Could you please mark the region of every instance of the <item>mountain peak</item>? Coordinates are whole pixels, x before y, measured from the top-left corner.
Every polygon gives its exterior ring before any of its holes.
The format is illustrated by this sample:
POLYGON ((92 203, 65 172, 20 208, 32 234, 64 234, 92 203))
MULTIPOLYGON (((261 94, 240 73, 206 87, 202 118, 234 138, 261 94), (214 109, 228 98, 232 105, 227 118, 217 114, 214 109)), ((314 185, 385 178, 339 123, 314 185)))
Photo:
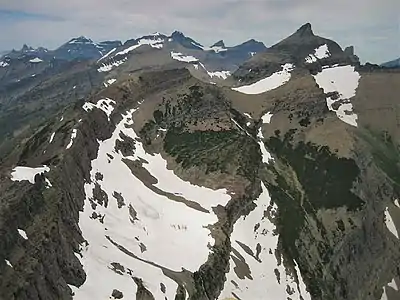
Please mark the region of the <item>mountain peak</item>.
POLYGON ((214 47, 220 47, 225 48, 225 45, 223 40, 220 40, 218 41, 211 46, 211 48, 214 47))
POLYGON ((312 30, 312 27, 310 23, 307 23, 303 25, 294 33, 297 35, 302 36, 300 37, 309 36, 314 36, 314 34, 312 30))
POLYGON ((89 44, 94 42, 90 39, 84 36, 80 36, 75 38, 74 38, 69 41, 68 43, 71 44, 75 43, 82 44, 89 44))

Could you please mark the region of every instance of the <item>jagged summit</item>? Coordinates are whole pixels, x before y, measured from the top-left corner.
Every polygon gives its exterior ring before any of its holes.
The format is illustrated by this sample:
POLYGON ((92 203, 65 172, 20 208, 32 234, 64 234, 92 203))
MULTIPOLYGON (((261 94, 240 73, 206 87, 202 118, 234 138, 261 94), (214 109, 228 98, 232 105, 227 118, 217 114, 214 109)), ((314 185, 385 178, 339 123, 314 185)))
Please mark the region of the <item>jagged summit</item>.
POLYGON ((315 36, 313 32, 311 23, 307 23, 303 25, 293 34, 303 37, 308 36, 315 36))
POLYGON ((220 47, 225 48, 225 44, 223 40, 219 40, 219 41, 215 43, 210 47, 220 47))

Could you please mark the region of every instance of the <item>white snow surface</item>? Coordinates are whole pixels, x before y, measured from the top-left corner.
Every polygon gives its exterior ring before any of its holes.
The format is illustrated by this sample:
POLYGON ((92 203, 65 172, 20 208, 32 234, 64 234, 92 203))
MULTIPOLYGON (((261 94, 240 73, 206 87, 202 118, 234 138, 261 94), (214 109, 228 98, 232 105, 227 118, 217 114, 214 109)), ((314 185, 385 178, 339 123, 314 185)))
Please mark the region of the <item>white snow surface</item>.
POLYGON ((63 115, 60 119, 60 121, 61 123, 64 119, 63 115))
POLYGON ((29 60, 29 62, 34 63, 38 63, 43 62, 43 60, 37 57, 36 58, 29 60))
POLYGON ((159 49, 163 48, 164 39, 160 38, 148 39, 143 38, 138 41, 138 44, 133 45, 121 51, 120 51, 113 55, 113 57, 115 57, 119 55, 125 55, 140 47, 140 46, 147 45, 152 46, 150 47, 159 49))
POLYGON ((21 229, 18 229, 18 234, 19 232, 20 236, 26 240, 28 239, 28 237, 25 231, 21 229))
POLYGON ((228 50, 229 49, 219 46, 214 46, 212 47, 200 47, 205 51, 214 51, 215 53, 224 52, 228 50))
POLYGON ((117 81, 116 79, 111 79, 107 80, 104 84, 105 87, 107 87, 111 85, 117 81))
POLYGON ((272 155, 270 153, 266 148, 264 143, 263 141, 264 137, 262 133, 262 128, 260 127, 258 131, 257 138, 258 136, 258 144, 259 144, 262 155, 262 162, 267 164, 271 161, 273 161, 272 155))
POLYGON ((231 88, 234 90, 246 94, 260 94, 277 88, 283 85, 289 81, 291 77, 290 71, 292 71, 294 67, 292 64, 288 63, 283 65, 281 71, 276 72, 270 76, 252 84, 235 88, 231 88))
POLYGON ((81 249, 81 262, 87 275, 85 283, 79 288, 73 288, 75 294, 74 299, 82 300, 93 299, 108 299, 113 289, 118 289, 125 295, 135 295, 137 289, 131 277, 135 276, 142 279, 146 287, 153 295, 155 299, 166 299, 173 300, 178 284, 163 274, 162 267, 179 272, 184 268, 190 271, 195 271, 206 261, 210 250, 208 246, 214 243, 206 226, 218 221, 211 208, 220 205, 226 205, 230 198, 225 189, 215 190, 193 185, 177 177, 173 171, 167 169, 167 164, 160 154, 153 155, 146 153, 136 133, 132 127, 135 108, 122 115, 122 119, 109 139, 104 141, 99 141, 98 157, 91 164, 91 183, 85 183, 86 198, 83 212, 80 213, 79 224, 84 237, 88 242, 88 246, 81 249), (171 200, 153 191, 135 176, 123 160, 139 162, 158 181, 153 186, 165 192, 175 194, 200 205, 209 212, 194 209, 184 203, 171 200), (115 150, 116 141, 121 139, 121 132, 135 141, 134 154, 125 158, 122 153, 115 150), (108 195, 108 205, 90 205, 95 202, 93 190, 96 184, 108 195), (113 261, 125 267, 125 272, 116 273, 111 270, 113 261), (120 193, 124 200, 125 205, 119 208, 116 200, 113 196, 113 192, 120 193), (92 218, 93 212, 103 218, 102 222, 92 218), (106 236, 126 250, 121 252, 106 236), (103 174, 102 180, 96 181, 96 172, 103 174), (160 289, 161 282, 166 288, 166 294, 162 293, 160 289), (127 250, 133 255, 127 255, 127 250))
POLYGON ((396 283, 394 277, 391 282, 390 282, 385 286, 383 288, 384 291, 382 295, 381 300, 388 300, 387 293, 387 287, 391 287, 392 288, 396 291, 399 291, 399 289, 396 283))
POLYGON ((124 57, 126 58, 116 61, 112 61, 107 63, 103 63, 97 70, 99 72, 107 72, 111 71, 114 67, 118 67, 127 61, 127 57, 124 57))
POLYGON ((10 65, 6 62, 2 61, 0 63, 0 67, 4 67, 3 68, 8 66, 10 65))
POLYGON ((34 179, 37 174, 41 174, 45 172, 49 172, 50 170, 49 166, 44 165, 43 166, 34 168, 30 167, 20 166, 15 167, 12 171, 11 176, 11 180, 14 181, 22 181, 26 180, 33 184, 36 183, 34 179))
POLYGON ((172 59, 180 61, 189 63, 192 62, 198 62, 198 59, 192 56, 188 56, 183 54, 179 52, 175 52, 171 51, 171 57, 172 59))
POLYGON ((329 57, 331 55, 329 51, 328 46, 327 44, 324 44, 315 49, 314 53, 309 55, 305 59, 307 63, 311 63, 315 62, 319 59, 321 59, 329 57))
POLYGON ((73 129, 72 131, 71 138, 69 143, 66 147, 66 149, 70 149, 72 147, 74 139, 76 138, 77 134, 77 129, 73 129))
POLYGON ((397 238, 399 238, 399 234, 397 229, 389 212, 388 208, 386 208, 385 213, 385 223, 389 231, 393 233, 397 238))
POLYGON ((398 208, 400 208, 400 204, 398 199, 396 199, 395 198, 394 203, 398 208))
POLYGON ((263 124, 269 124, 271 121, 271 117, 272 119, 273 114, 269 112, 268 112, 261 117, 263 124))
POLYGON ((338 118, 348 124, 357 127, 357 121, 358 117, 357 114, 353 113, 353 106, 349 99, 356 95, 356 90, 358 87, 360 76, 353 66, 348 65, 344 66, 340 66, 323 69, 319 74, 313 75, 319 87, 323 89, 324 93, 337 92, 339 95, 338 99, 332 99, 332 97, 328 97, 326 98, 328 109, 335 112, 338 118), (333 104, 339 101, 342 103, 337 109, 333 108, 333 104))
POLYGON ((231 75, 230 71, 221 71, 209 72, 207 71, 208 74, 211 78, 216 77, 226 80, 224 79, 228 79, 226 78, 231 75))
POLYGON ((230 269, 223 290, 218 299, 223 300, 240 298, 241 299, 287 299, 300 300, 302 296, 304 300, 310 299, 310 295, 307 292, 300 273, 297 267, 295 268, 300 284, 297 284, 294 277, 286 273, 285 267, 277 260, 275 251, 277 247, 278 237, 274 232, 275 226, 268 218, 264 212, 270 212, 272 219, 277 209, 277 205, 271 202, 271 198, 264 184, 262 182, 262 192, 257 200, 255 201, 256 207, 248 216, 242 217, 235 223, 231 237, 232 250, 230 261, 230 269), (235 268, 241 264, 249 268, 251 274, 245 274, 241 279, 235 272, 235 268), (273 269, 279 270, 280 275, 280 284, 279 284, 273 269), (253 255, 245 251, 242 245, 247 246, 253 255), (294 294, 290 295, 287 290, 288 285, 294 294))
POLYGON ((52 143, 53 141, 55 136, 55 132, 54 131, 50 137, 49 143, 52 143))
POLYGON ((98 62, 106 58, 112 54, 112 53, 116 51, 116 48, 114 48, 112 49, 102 57, 98 60, 98 62))
POLYGON ((86 111, 90 111, 95 108, 97 108, 103 111, 107 116, 108 120, 110 120, 110 116, 112 113, 114 109, 113 104, 117 103, 114 100, 107 98, 104 99, 98 100, 99 101, 95 104, 88 102, 85 103, 82 108, 86 111))
POLYGON ((12 264, 10 263, 11 262, 6 259, 5 261, 6 263, 9 267, 13 268, 12 264))
POLYGON ((248 113, 244 113, 245 116, 251 119, 252 119, 252 116, 248 113))

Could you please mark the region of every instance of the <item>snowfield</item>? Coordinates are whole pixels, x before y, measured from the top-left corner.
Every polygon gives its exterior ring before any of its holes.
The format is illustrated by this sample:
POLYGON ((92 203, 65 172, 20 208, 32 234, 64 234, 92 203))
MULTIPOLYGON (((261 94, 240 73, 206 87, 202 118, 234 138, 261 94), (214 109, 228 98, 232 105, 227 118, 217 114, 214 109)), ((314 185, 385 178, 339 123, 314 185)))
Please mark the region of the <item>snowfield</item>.
POLYGON ((171 51, 171 58, 178 61, 190 63, 191 62, 198 62, 198 59, 192 56, 187 56, 179 52, 175 52, 171 51))
POLYGON ((114 100, 107 98, 99 100, 96 104, 94 104, 90 102, 86 102, 82 107, 84 110, 88 112, 95 108, 97 108, 103 111, 107 116, 108 120, 110 120, 110 116, 112 113, 114 109, 113 104, 117 103, 114 100))
POLYGON ((234 90, 246 94, 260 94, 277 88, 283 85, 289 81, 291 77, 291 72, 295 66, 289 63, 282 66, 282 70, 277 72, 266 78, 260 80, 250 85, 243 86, 235 88, 231 88, 234 90))
POLYGON ((357 127, 357 122, 358 116, 353 111, 353 107, 350 99, 356 95, 356 90, 358 87, 360 76, 353 66, 348 65, 346 66, 340 66, 323 69, 320 73, 313 75, 319 87, 323 89, 325 94, 335 92, 337 92, 338 96, 337 98, 329 97, 326 98, 328 109, 335 112, 338 118, 348 124, 357 127), (335 109, 332 105, 337 102, 339 103, 339 107, 335 109))
POLYGON ((329 57, 331 55, 328 48, 327 44, 325 44, 315 49, 315 50, 313 54, 311 54, 305 58, 306 63, 312 63, 317 61, 317 60, 329 57))
POLYGON ((33 168, 31 167, 18 166, 13 169, 11 175, 11 180, 14 181, 22 181, 26 180, 33 184, 35 183, 34 177, 38 174, 40 174, 51 171, 50 170, 49 166, 43 165, 45 166, 33 168))
POLYGON ((270 214, 273 218, 277 209, 276 205, 272 202, 268 191, 262 182, 262 192, 257 200, 255 201, 256 207, 248 216, 242 217, 235 223, 231 238, 232 249, 230 261, 230 268, 224 288, 218 299, 222 300, 235 299, 285 299, 300 300, 301 296, 305 300, 311 299, 305 288, 301 275, 296 266, 295 270, 300 284, 296 284, 295 277, 287 273, 282 263, 277 260, 275 250, 277 249, 278 237, 274 232, 276 226, 266 217, 270 214))
POLYGON ((179 273, 183 270, 196 271, 207 259, 214 241, 207 226, 218 222, 212 208, 218 205, 226 205, 230 198, 226 190, 213 190, 188 183, 176 176, 173 171, 167 169, 166 161, 158 154, 153 155, 146 153, 136 133, 132 128, 135 108, 122 115, 122 120, 108 140, 99 141, 98 157, 92 161, 91 182, 85 184, 86 199, 83 212, 81 212, 79 224, 84 237, 88 242, 88 246, 82 245, 80 260, 87 275, 85 283, 79 288, 72 287, 75 294, 74 299, 109 299, 114 288, 131 298, 135 294, 137 289, 131 277, 141 278, 146 287, 156 299, 174 299, 177 287, 177 283, 162 272, 168 270, 179 273), (125 156, 115 149, 117 141, 121 141, 123 134, 135 141, 132 156, 125 156), (145 175, 147 171, 155 180, 143 181, 133 174, 127 164, 134 164, 145 175), (180 196, 180 200, 170 200, 180 196), (160 287, 165 286, 165 293, 160 287), (117 265, 119 270, 113 270, 117 265))
POLYGON ((98 60, 98 62, 102 60, 103 60, 109 56, 114 52, 116 51, 116 48, 114 48, 111 50, 98 60))

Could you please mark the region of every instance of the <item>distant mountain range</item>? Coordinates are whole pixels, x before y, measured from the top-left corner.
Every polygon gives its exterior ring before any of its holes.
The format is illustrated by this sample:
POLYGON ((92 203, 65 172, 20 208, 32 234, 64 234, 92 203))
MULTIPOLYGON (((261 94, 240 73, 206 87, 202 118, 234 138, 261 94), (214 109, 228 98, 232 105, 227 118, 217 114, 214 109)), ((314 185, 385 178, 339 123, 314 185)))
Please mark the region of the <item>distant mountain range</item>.
POLYGON ((82 36, 70 40, 54 50, 50 50, 42 47, 35 49, 25 44, 20 50, 14 50, 7 52, 0 53, 4 58, 20 59, 25 56, 36 57, 42 60, 47 61, 55 59, 64 60, 95 60, 99 59, 113 49, 119 50, 139 43, 141 41, 152 39, 156 36, 163 43, 173 42, 179 44, 186 49, 207 51, 221 54, 228 51, 233 53, 237 56, 243 56, 245 51, 245 54, 261 52, 266 50, 266 46, 261 42, 252 39, 233 47, 226 47, 223 41, 221 40, 209 47, 206 47, 179 31, 175 31, 169 36, 159 33, 149 35, 127 40, 124 44, 119 40, 111 41, 94 42, 92 39, 82 36))
POLYGON ((397 58, 397 59, 381 64, 381 66, 389 68, 400 68, 400 58, 397 58))

